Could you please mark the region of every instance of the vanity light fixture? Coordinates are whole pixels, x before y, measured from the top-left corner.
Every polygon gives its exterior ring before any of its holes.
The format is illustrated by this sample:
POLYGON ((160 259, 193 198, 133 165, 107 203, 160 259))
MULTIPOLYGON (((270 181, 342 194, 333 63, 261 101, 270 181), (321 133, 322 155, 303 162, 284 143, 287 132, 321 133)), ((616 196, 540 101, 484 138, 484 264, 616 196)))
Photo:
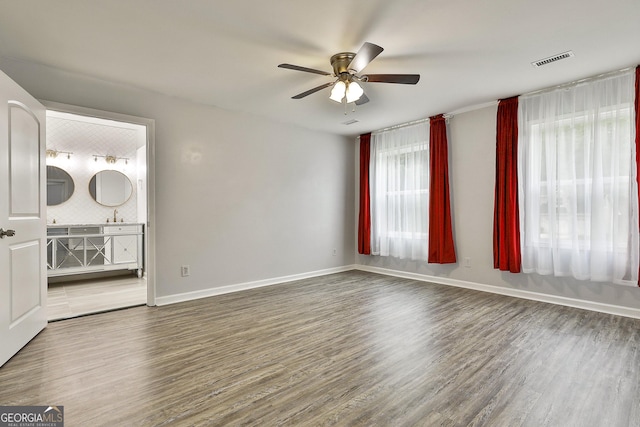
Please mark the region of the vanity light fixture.
POLYGON ((124 160, 126 165, 128 162, 129 158, 113 156, 109 155, 95 155, 94 153, 93 158, 94 156, 94 161, 97 162, 99 157, 104 158, 105 158, 105 161, 109 164, 113 164, 117 163, 118 160, 124 160))
POLYGON ((47 149, 46 151, 46 155, 47 157, 52 159, 57 158, 58 155, 62 153, 67 155, 67 159, 70 159, 71 154, 73 154, 73 152, 70 152, 52 149, 47 149))

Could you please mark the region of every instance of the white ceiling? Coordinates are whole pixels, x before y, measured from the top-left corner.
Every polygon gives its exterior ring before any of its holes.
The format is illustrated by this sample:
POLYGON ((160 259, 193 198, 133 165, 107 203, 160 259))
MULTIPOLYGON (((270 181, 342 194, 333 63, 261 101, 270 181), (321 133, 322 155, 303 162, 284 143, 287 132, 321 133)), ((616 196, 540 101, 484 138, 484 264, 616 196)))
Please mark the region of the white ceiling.
POLYGON ((0 55, 33 62, 76 73, 130 85, 226 109, 250 113, 320 131, 352 135, 462 109, 640 63, 640 0, 325 0, 321 1, 293 0, 56 0, 0 0, 0 55), (329 88, 300 100, 291 100, 291 96, 329 81, 329 77, 277 68, 281 62, 330 71, 329 56, 342 51, 356 52, 365 40, 380 45, 386 50, 365 69, 365 73, 419 73, 422 79, 416 86, 372 83, 363 85, 371 101, 344 116, 344 108, 328 99, 329 88), (531 67, 531 62, 572 49, 575 57, 538 68, 531 67), (359 122, 348 126, 341 123, 354 119, 359 122))

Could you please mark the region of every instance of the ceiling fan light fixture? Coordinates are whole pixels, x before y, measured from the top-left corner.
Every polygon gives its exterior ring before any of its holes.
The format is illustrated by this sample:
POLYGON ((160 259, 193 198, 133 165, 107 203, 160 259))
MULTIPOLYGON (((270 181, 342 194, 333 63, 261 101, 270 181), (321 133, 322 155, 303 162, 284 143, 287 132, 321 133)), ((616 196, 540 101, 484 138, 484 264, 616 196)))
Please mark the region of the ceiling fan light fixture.
POLYGON ((348 84, 346 92, 346 99, 347 103, 349 103, 357 101, 362 96, 364 92, 362 88, 357 82, 353 81, 348 84))
POLYGON ((347 104, 362 105, 370 101, 360 84, 364 82, 405 84, 416 85, 420 78, 420 74, 376 74, 360 75, 364 68, 385 49, 372 43, 365 42, 357 53, 349 52, 337 53, 330 58, 333 74, 324 71, 285 63, 277 66, 282 68, 327 76, 332 76, 337 79, 332 82, 328 82, 293 96, 292 99, 300 99, 327 88, 331 88, 330 99, 336 102, 345 104, 345 112, 347 104))
POLYGON ((339 81, 334 84, 334 86, 331 91, 330 99, 332 100, 340 103, 345 96, 345 95, 347 88, 346 84, 342 81, 339 81))

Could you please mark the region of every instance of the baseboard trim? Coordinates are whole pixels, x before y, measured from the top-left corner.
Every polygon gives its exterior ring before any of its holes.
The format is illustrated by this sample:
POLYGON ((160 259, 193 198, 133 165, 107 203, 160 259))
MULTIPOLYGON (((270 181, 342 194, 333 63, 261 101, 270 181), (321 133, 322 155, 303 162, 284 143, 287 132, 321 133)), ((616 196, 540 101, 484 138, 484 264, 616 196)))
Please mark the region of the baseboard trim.
POLYGON ((255 281, 235 284, 172 295, 156 297, 156 305, 160 306, 219 295, 274 285, 321 276, 349 271, 356 269, 354 264, 345 266, 320 270, 304 273, 285 276, 255 281))
POLYGON ((565 306, 621 316, 640 319, 640 309, 636 309, 627 307, 571 298, 538 293, 530 291, 508 288, 442 277, 432 276, 389 269, 362 265, 356 265, 355 269, 363 271, 427 282, 476 290, 497 294, 542 302, 565 306))
POLYGON ((530 291, 508 288, 448 278, 401 271, 397 270, 363 265, 347 265, 345 266, 320 270, 310 272, 236 284, 167 296, 157 297, 155 302, 159 306, 182 302, 219 295, 258 288, 348 271, 357 270, 390 276, 475 290, 513 297, 565 306, 633 318, 640 319, 640 309, 602 303, 585 300, 538 293, 530 291))

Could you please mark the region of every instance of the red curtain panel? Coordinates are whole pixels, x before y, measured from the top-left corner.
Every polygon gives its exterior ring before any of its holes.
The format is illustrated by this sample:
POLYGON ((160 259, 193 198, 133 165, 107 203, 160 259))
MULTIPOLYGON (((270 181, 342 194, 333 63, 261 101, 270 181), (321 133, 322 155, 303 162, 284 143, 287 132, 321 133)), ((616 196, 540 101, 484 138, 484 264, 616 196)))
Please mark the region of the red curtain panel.
MULTIPOLYGON (((636 177, 639 183, 638 186, 638 195, 640 201, 640 66, 636 67, 635 80, 635 135, 636 157, 636 163, 637 175, 636 177)), ((640 286, 640 282, 639 280, 638 286, 640 286)))
POLYGON ((494 209, 494 223, 493 244, 494 268, 518 274, 521 270, 520 236, 519 223, 518 190, 517 154, 518 147, 518 123, 517 119, 518 103, 518 96, 499 101, 497 116, 496 161, 496 171, 494 209))
POLYGON ((359 209, 358 236, 358 253, 367 255, 371 255, 371 226, 370 203, 369 176, 370 146, 371 133, 360 135, 360 166, 359 209))
POLYGON ((430 138, 429 142, 430 152, 430 172, 429 213, 429 240, 428 263, 456 263, 456 257, 452 231, 448 171, 448 147, 446 127, 446 121, 443 115, 439 115, 430 118, 430 138))

